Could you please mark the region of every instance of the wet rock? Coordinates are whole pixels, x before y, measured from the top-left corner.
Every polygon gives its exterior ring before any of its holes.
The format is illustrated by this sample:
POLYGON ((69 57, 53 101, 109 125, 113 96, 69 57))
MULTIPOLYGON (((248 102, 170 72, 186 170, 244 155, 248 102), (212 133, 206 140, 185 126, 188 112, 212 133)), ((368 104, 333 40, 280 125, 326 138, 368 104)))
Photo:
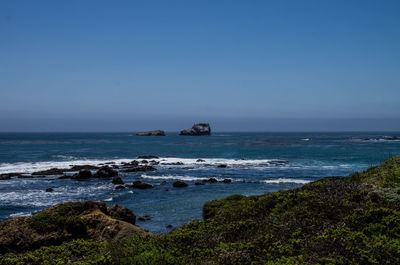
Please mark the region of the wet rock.
POLYGON ((208 183, 206 182, 211 183, 216 183, 219 181, 215 178, 210 178, 206 180, 204 180, 201 182, 208 183))
POLYGON ((198 185, 196 186, 200 185, 204 185, 204 183, 202 182, 197 182, 199 181, 195 182, 195 185, 198 185))
POLYGON ((98 169, 101 167, 90 165, 74 165, 76 166, 72 166, 68 171, 73 171, 88 170, 93 170, 98 169))
POLYGON ((173 183, 173 187, 181 188, 182 187, 187 187, 188 185, 188 184, 182 181, 177 181, 173 183))
POLYGON ((118 185, 114 188, 117 190, 125 189, 125 186, 121 185, 118 185))
POLYGON ((79 173, 75 174, 69 178, 72 178, 70 179, 81 180, 87 180, 92 178, 93 176, 90 170, 80 170, 79 173))
POLYGON ((173 226, 169 224, 169 225, 166 226, 166 228, 171 229, 173 228, 173 226))
POLYGON ((139 181, 136 181, 131 184, 133 185, 125 185, 130 188, 141 189, 148 189, 153 188, 153 185, 139 181))
POLYGON ((150 155, 144 155, 142 156, 138 156, 137 159, 159 159, 159 157, 158 156, 150 155))
POLYGON ((196 162, 205 162, 205 160, 201 159, 197 159, 196 162))
POLYGON ((167 180, 166 182, 165 180, 161 182, 160 185, 163 185, 167 183, 167 180))
POLYGON ((116 177, 118 174, 118 172, 110 167, 108 166, 103 166, 105 167, 101 167, 93 176, 95 178, 109 178, 116 177))
POLYGON ((138 166, 139 164, 140 163, 136 160, 134 160, 129 164, 133 166, 138 166))
POLYGON ((226 183, 230 183, 233 181, 230 179, 225 179, 222 181, 220 182, 226 183))
POLYGON ((124 184, 123 180, 119 177, 114 177, 112 181, 112 184, 116 185, 119 184, 124 184))
POLYGON ((140 216, 138 219, 141 221, 147 221, 151 220, 151 217, 148 215, 143 215, 145 216, 140 216))
POLYGON ((142 160, 141 163, 145 164, 150 163, 146 160, 142 160))
POLYGON ((140 166, 142 167, 130 168, 126 169, 121 172, 138 172, 153 171, 157 169, 152 166, 140 166))
POLYGON ((47 192, 53 192, 55 190, 52 188, 48 188, 44 191, 47 192))
POLYGON ((211 129, 209 124, 207 123, 198 123, 191 126, 193 127, 189 129, 185 129, 180 132, 180 135, 189 136, 198 136, 207 135, 211 135, 211 129))
POLYGON ((41 176, 36 176, 24 175, 21 173, 3 173, 5 174, 0 174, 0 180, 8 180, 15 177, 20 178, 29 177, 33 178, 31 177, 39 177, 41 176))
POLYGON ((151 130, 153 131, 148 131, 144 132, 136 133, 137 136, 165 136, 165 132, 162 130, 151 130))
POLYGON ((174 162, 170 163, 161 163, 161 165, 184 165, 184 163, 182 162, 174 162))
POLYGON ((225 164, 221 164, 216 167, 220 168, 227 168, 227 165, 225 164))
POLYGON ((65 174, 63 173, 67 171, 70 169, 64 169, 52 168, 50 169, 41 171, 33 172, 32 175, 61 175, 65 174))

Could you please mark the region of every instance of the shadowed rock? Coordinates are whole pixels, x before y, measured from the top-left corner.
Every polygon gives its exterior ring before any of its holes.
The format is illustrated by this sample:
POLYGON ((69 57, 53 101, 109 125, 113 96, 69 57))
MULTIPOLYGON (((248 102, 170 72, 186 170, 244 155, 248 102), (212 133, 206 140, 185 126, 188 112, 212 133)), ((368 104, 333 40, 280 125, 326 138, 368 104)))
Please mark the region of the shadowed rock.
POLYGON ((44 246, 61 244, 64 241, 80 238, 101 241, 118 241, 124 238, 148 233, 142 228, 135 226, 136 217, 132 211, 121 206, 115 205, 108 208, 104 202, 89 202, 71 202, 63 204, 59 204, 44 210, 30 217, 19 217, 7 220, 0 223, 0 253, 13 252, 22 252, 44 246))
POLYGON ((192 128, 182 130, 180 133, 180 135, 189 136, 196 136, 211 135, 211 129, 209 124, 207 123, 196 123, 198 124, 194 124, 192 128))
POLYGON ((188 185, 188 184, 182 181, 177 181, 173 183, 173 187, 177 187, 178 188, 183 187, 187 187, 188 185))

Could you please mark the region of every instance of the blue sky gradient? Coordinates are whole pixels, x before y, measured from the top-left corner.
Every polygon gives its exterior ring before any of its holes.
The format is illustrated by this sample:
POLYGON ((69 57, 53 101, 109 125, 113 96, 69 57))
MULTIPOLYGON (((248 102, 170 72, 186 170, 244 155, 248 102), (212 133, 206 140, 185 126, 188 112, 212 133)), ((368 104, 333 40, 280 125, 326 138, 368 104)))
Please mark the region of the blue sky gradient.
POLYGON ((1 0, 0 5, 0 131, 119 131, 153 129, 179 130, 197 121, 211 121, 217 130, 297 130, 400 130, 400 1, 194 1, 41 1, 1 0))

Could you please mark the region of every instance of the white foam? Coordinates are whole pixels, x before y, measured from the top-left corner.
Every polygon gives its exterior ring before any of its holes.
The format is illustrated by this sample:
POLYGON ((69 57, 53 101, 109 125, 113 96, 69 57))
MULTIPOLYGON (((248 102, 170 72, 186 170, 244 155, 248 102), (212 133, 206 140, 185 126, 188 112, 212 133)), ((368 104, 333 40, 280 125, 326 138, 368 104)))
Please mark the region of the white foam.
POLYGON ((306 184, 311 182, 310 180, 298 179, 297 179, 279 178, 277 179, 273 179, 261 181, 264 183, 271 184, 291 183, 298 184, 306 184))
POLYGON ((11 219, 12 218, 17 217, 28 217, 33 215, 29 212, 17 212, 19 213, 10 214, 11 219))
POLYGON ((163 163, 170 164, 180 162, 185 165, 210 166, 216 166, 221 164, 225 164, 229 167, 235 167, 258 166, 266 167, 277 166, 282 166, 278 160, 268 159, 258 159, 254 160, 234 159, 212 158, 203 158, 204 162, 197 162, 197 158, 192 159, 190 158, 178 158, 164 157, 166 158, 150 159, 137 159, 133 158, 125 159, 115 159, 103 160, 105 159, 98 160, 88 159, 60 161, 32 162, 3 163, 0 164, 0 174, 16 172, 21 173, 32 173, 36 171, 40 171, 55 168, 69 168, 76 165, 91 165, 95 166, 109 162, 114 162, 115 164, 128 163, 135 159, 140 162, 144 160, 154 160, 159 162, 161 167, 172 166, 170 165, 162 165, 163 163))
POLYGON ((172 175, 167 175, 155 176, 151 176, 144 174, 140 176, 142 177, 141 178, 147 179, 160 180, 176 180, 187 181, 191 181, 204 180, 209 178, 199 177, 182 176, 172 175))

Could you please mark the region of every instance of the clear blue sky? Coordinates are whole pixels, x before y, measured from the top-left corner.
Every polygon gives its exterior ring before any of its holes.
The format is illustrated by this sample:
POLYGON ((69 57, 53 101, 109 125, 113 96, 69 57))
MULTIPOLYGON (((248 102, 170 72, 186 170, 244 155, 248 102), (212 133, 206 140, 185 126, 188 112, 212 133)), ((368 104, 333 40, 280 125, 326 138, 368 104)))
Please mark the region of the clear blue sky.
POLYGON ((38 1, 0 0, 0 131, 111 131, 119 131, 163 128, 167 130, 176 130, 190 126, 197 121, 210 121, 217 130, 400 130, 400 1, 338 1, 280 1, 203 1, 87 1, 38 1))

